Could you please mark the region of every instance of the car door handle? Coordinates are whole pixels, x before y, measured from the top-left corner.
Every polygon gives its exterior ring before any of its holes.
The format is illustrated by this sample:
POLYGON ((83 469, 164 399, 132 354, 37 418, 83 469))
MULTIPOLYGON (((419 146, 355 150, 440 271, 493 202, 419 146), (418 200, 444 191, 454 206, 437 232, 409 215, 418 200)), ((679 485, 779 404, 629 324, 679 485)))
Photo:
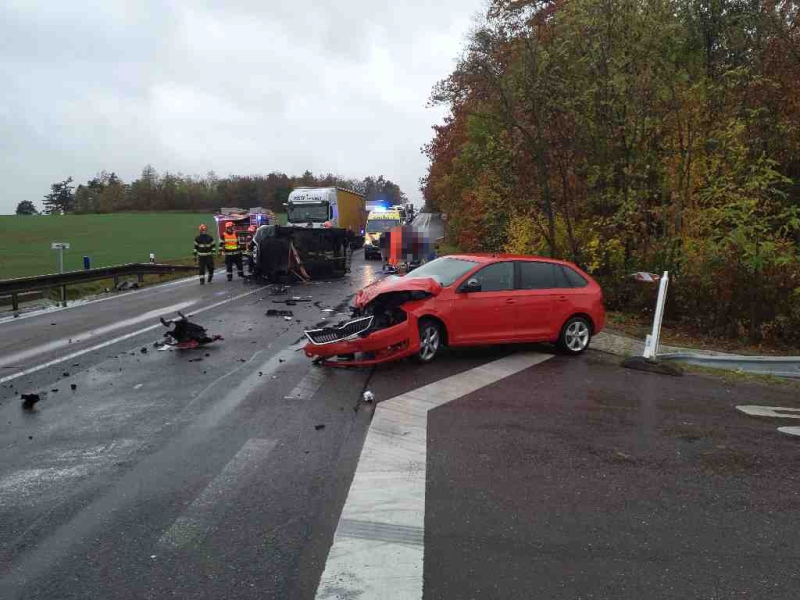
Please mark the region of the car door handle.
POLYGON ((516 302, 516 300, 511 298, 509 298, 505 300, 506 304, 515 304, 516 302))
POLYGON ((558 299, 560 301, 567 301, 568 299, 568 297, 566 296, 559 296, 558 299))

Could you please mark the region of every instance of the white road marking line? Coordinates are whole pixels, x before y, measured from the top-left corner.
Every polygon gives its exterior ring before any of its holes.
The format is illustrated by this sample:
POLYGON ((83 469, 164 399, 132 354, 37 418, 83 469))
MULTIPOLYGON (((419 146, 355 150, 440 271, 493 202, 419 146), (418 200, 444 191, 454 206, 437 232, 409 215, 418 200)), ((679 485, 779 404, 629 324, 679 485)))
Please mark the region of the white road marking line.
POLYGON ((427 436, 427 412, 549 359, 553 355, 534 353, 520 353, 501 359, 411 391, 381 403, 377 406, 341 516, 316 595, 316 599, 350 598, 392 600, 414 600, 422 598, 423 587, 424 531, 427 436))
POLYGON ((800 437, 800 427, 778 427, 778 431, 787 435, 793 436, 800 437))
POLYGON ((329 370, 312 366, 310 370, 289 394, 285 399, 290 400, 310 400, 326 381, 329 370))
POLYGON ((0 366, 12 364, 22 364, 29 359, 51 351, 66 347, 72 344, 73 339, 77 342, 83 342, 132 325, 155 319, 159 317, 185 309, 197 303, 193 300, 162 307, 127 319, 75 334, 73 338, 65 338, 54 340, 47 343, 8 355, 0 359, 0 366))
POLYGON ((755 416, 775 418, 800 419, 800 408, 773 407, 753 405, 737 405, 736 409, 751 416, 755 416))
MULTIPOLYGON (((82 350, 71 353, 17 373, 0 378, 0 383, 4 383, 39 371, 86 354, 118 343, 156 329, 164 327, 160 323, 152 325, 82 350)), ((192 312, 189 316, 196 315, 261 291, 262 289, 259 288, 231 297, 204 307, 192 312)))
POLYGON ((219 505, 232 499, 239 487, 255 471, 276 445, 276 441, 261 439, 249 439, 217 476, 192 503, 188 508, 160 538, 159 543, 172 549, 177 549, 191 545, 202 539, 212 528, 215 520, 215 513, 219 505))

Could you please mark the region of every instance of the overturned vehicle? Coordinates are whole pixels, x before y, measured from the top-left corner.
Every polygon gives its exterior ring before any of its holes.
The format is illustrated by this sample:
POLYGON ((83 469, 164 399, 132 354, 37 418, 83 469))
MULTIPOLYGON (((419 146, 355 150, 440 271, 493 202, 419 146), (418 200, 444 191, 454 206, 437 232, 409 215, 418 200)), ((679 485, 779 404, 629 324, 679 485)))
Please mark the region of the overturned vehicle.
POLYGON ((256 275, 272 283, 283 283, 293 278, 305 280, 344 276, 349 269, 352 256, 351 248, 354 237, 348 230, 337 228, 316 229, 271 225, 258 228, 253 240, 253 256, 256 275))

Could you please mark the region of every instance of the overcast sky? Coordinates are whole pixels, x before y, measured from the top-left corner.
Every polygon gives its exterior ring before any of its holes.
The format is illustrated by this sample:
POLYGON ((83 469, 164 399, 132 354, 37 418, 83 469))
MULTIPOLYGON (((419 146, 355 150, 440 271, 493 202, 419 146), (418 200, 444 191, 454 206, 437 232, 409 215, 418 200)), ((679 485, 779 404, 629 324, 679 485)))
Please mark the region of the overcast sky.
POLYGON ((148 162, 159 170, 201 175, 212 169, 219 175, 267 173, 274 170, 300 175, 305 169, 351 177, 382 174, 395 182, 417 203, 421 201, 418 182, 428 163, 419 148, 431 138, 431 125, 442 120, 442 110, 425 108, 433 83, 449 74, 475 16, 484 7, 484 0, 347 0, 338 2, 317 0, 136 1, 110 0, 57 2, 26 0, 1 0, 0 5, 0 137, 3 147, 0 156, 0 214, 11 214, 20 200, 40 201, 52 182, 71 177, 82 183, 104 168, 130 182, 148 162))

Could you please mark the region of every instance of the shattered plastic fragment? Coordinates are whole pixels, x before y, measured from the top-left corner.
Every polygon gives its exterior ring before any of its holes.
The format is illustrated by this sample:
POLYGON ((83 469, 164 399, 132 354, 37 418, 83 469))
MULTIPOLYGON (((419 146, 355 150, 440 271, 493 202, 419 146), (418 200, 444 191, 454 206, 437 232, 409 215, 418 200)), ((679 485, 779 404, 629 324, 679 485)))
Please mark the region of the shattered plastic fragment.
POLYGON ((293 311, 289 310, 270 309, 266 312, 266 316, 277 317, 277 316, 288 317, 293 317, 293 311))
POLYGON ((367 403, 372 403, 374 400, 374 394, 370 391, 365 391, 363 394, 363 401, 367 403))
POLYGON ((38 394, 22 394, 21 396, 23 409, 28 410, 32 410, 35 404, 41 400, 40 395, 38 394))
POLYGON ((319 425, 315 425, 315 430, 321 430, 325 428, 325 425, 323 424, 317 424, 319 425))

